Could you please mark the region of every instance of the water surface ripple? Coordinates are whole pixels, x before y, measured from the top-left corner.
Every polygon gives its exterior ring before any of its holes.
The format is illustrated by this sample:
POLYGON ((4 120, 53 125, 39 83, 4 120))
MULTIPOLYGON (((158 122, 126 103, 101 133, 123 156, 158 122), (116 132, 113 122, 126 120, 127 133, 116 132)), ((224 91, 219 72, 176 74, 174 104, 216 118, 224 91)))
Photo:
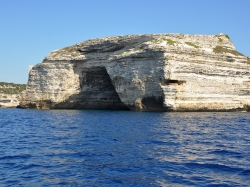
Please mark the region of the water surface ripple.
POLYGON ((116 111, 53 110, 0 109, 0 186, 250 186, 250 113, 167 113, 116 111))

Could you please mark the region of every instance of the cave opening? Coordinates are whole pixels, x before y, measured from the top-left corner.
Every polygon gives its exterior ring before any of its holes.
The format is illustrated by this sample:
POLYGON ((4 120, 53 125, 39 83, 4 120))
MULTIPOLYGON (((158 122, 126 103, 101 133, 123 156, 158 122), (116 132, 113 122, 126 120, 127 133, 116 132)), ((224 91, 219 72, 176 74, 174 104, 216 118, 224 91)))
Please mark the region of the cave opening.
POLYGON ((129 109, 121 100, 113 85, 109 75, 107 72, 105 67, 92 67, 88 68, 78 67, 77 71, 79 76, 80 86, 80 93, 75 95, 73 95, 69 98, 67 102, 62 105, 69 104, 67 105, 71 108, 84 109, 101 109, 114 110, 112 109, 119 110, 129 110, 129 109))
POLYGON ((187 82, 183 80, 169 79, 165 79, 162 81, 162 85, 182 85, 187 82))

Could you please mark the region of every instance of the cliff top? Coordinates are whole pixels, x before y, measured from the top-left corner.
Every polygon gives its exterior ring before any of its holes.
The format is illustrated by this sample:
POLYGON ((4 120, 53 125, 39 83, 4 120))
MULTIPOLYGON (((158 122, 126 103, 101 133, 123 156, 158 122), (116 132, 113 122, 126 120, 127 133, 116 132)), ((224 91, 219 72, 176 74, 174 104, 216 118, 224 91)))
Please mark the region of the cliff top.
POLYGON ((230 55, 245 56, 236 51, 234 46, 228 35, 222 33, 217 35, 201 35, 179 34, 153 34, 135 35, 115 36, 92 39, 90 39, 80 43, 54 51, 45 57, 44 61, 65 60, 82 60, 86 59, 86 55, 96 53, 108 53, 114 55, 121 55, 128 52, 141 52, 146 50, 161 51, 163 52, 173 48, 178 49, 192 48, 195 50, 202 50, 208 53, 218 54, 219 53, 229 53, 230 55))

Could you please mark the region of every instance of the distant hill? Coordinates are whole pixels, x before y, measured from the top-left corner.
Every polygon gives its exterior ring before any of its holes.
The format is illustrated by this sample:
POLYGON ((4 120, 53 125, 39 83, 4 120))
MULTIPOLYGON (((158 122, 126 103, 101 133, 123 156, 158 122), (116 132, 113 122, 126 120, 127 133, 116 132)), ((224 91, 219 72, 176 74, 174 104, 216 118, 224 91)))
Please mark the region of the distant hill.
POLYGON ((20 97, 20 93, 26 89, 26 85, 24 84, 16 84, 12 83, 0 82, 0 107, 7 108, 14 108, 19 106, 20 97))
POLYGON ((16 84, 12 83, 0 82, 0 93, 3 94, 18 94, 25 90, 26 88, 26 84, 16 84))

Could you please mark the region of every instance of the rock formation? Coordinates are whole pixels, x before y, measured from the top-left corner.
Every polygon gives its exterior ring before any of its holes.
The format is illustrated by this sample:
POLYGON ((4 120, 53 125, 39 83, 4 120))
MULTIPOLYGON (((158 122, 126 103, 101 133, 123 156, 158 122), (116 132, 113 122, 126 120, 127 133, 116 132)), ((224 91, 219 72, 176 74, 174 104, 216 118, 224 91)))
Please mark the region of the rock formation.
POLYGON ((0 108, 14 108, 19 107, 20 95, 21 92, 25 89, 26 85, 22 84, 16 84, 10 83, 0 82, 0 108))
POLYGON ((234 46, 227 35, 223 34, 215 35, 152 34, 149 35, 135 35, 108 37, 97 39, 91 39, 81 43, 55 51, 46 56, 42 63, 35 65, 30 72, 26 91, 22 95, 20 105, 25 108, 52 109, 119 109, 145 111, 214 111, 247 110, 250 103, 250 59, 236 51, 234 46))

